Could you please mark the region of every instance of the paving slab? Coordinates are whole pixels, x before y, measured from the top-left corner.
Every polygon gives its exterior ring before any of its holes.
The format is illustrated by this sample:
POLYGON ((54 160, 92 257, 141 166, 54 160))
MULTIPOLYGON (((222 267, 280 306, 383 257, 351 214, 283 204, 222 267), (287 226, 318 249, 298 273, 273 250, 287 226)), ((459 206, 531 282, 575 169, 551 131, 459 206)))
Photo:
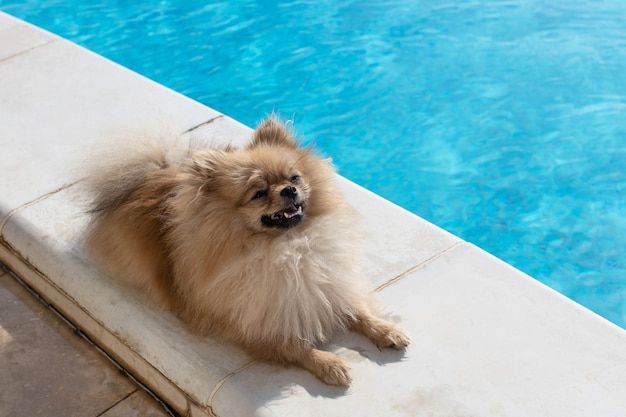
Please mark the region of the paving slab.
POLYGON ((137 390, 122 401, 116 404, 108 410, 98 416, 99 417, 166 417, 168 416, 152 397, 143 390, 137 390))
POLYGON ((12 417, 29 416, 98 416, 111 408, 128 410, 128 414, 148 412, 153 416, 164 417, 168 415, 157 402, 122 373, 81 337, 75 334, 67 324, 38 300, 11 276, 0 269, 0 416, 12 417), (128 399, 143 398, 143 402, 128 399))
POLYGON ((0 19, 0 38, 7 40, 0 44, 0 61, 21 53, 54 40, 58 40, 59 37, 49 32, 38 30, 33 30, 32 26, 20 20, 5 14, 0 19))
MULTIPOLYGON (((347 360, 354 373, 355 384, 347 390, 325 386, 305 371, 253 361, 240 349, 217 338, 190 336, 175 317, 95 269, 83 250, 84 229, 89 220, 77 199, 76 173, 66 167, 92 144, 105 142, 125 129, 153 131, 165 117, 173 131, 208 143, 242 145, 251 138, 251 130, 240 123, 60 38, 42 42, 51 36, 27 24, 19 30, 26 39, 21 51, 0 61, 0 87, 5 92, 0 104, 0 141, 0 258, 111 356, 184 416, 296 415, 353 415, 442 416, 457 415, 548 416, 619 415, 626 407, 626 332, 477 248, 343 178, 336 177, 337 185, 361 213, 365 239, 364 271, 370 286, 387 310, 388 317, 407 329, 415 341, 406 352, 378 352, 366 339, 352 333, 335 339, 328 348, 347 360)), ((22 24, 13 18, 0 14, 0 27, 22 24)), ((0 46, 13 41, 0 30, 0 46)))
POLYGON ((347 390, 319 386, 307 375, 258 363, 226 381, 212 401, 214 413, 221 416, 284 416, 303 415, 302 409, 311 412, 305 415, 336 416, 357 415, 361 417, 388 416, 440 417, 457 416, 620 416, 626 408, 626 335, 614 325, 471 244, 463 242, 380 292, 381 301, 392 308, 412 334, 413 343, 405 356, 389 351, 380 352, 366 343, 356 343, 349 335, 333 340, 333 348, 351 364, 354 380, 352 387, 347 390))
POLYGON ((75 180, 69 161, 76 162, 85 151, 105 135, 114 136, 125 130, 150 128, 156 122, 166 119, 168 123, 186 130, 215 118, 219 113, 138 75, 128 78, 128 70, 73 44, 0 12, 0 43, 0 51, 7 51, 0 60, 0 89, 2 96, 0 103, 0 170, 5 181, 0 182, 0 220, 12 210, 58 189, 75 180))

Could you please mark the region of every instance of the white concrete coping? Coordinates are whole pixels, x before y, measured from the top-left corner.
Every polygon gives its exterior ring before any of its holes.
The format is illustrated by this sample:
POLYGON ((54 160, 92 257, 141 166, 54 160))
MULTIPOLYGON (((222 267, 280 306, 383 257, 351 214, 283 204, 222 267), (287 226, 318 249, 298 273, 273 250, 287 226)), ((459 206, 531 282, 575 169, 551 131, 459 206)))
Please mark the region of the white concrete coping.
POLYGON ((219 142, 245 143, 250 137, 250 129, 227 117, 52 34, 0 12, 0 262, 6 264, 100 346, 182 415, 197 416, 551 416, 620 416, 626 413, 626 332, 483 251, 340 177, 337 182, 362 214, 367 235, 367 278, 391 317, 409 331, 414 342, 405 353, 378 350, 362 337, 351 333, 337 338, 327 347, 345 359, 352 368, 354 383, 348 390, 324 385, 303 370, 252 361, 240 349, 217 338, 191 336, 170 313, 160 310, 135 293, 102 275, 84 255, 81 243, 87 217, 72 198, 75 178, 66 166, 89 145, 125 129, 137 129, 165 115, 183 130, 193 129, 194 133, 219 142))

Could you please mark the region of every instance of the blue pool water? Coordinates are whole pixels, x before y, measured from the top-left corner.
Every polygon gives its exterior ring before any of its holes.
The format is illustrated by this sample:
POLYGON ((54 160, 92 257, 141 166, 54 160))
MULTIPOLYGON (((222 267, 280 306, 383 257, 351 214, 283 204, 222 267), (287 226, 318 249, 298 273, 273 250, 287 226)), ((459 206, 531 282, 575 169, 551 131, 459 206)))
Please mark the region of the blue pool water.
POLYGON ((334 159, 342 174, 496 255, 626 329, 626 43, 626 2, 615 0, 501 0, 483 1, 415 0, 223 1, 136 1, 0 0, 0 9, 51 30, 252 126, 273 110, 295 120, 297 130, 334 159))

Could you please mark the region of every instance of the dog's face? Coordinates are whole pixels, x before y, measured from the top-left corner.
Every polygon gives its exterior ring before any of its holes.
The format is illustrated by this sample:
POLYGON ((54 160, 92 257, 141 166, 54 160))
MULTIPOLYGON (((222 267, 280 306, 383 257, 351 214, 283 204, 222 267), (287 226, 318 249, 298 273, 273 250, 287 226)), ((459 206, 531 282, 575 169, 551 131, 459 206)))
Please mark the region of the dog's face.
POLYGON ((298 147, 292 135, 287 132, 282 124, 272 119, 268 119, 259 126, 250 145, 243 149, 229 150, 201 162, 212 167, 208 186, 214 197, 219 196, 219 201, 209 198, 206 203, 214 207, 220 203, 219 212, 223 220, 239 224, 243 223, 248 231, 254 233, 267 233, 275 235, 306 223, 307 218, 328 212, 333 209, 332 190, 332 179, 334 171, 328 161, 320 159, 309 150, 298 147))
POLYGON ((242 197, 244 199, 241 210, 246 216, 249 223, 256 228, 260 225, 267 228, 273 228, 286 229, 300 224, 304 218, 310 193, 309 184, 295 166, 291 169, 285 169, 280 172, 275 172, 259 170, 252 175, 248 182, 247 191, 242 197))

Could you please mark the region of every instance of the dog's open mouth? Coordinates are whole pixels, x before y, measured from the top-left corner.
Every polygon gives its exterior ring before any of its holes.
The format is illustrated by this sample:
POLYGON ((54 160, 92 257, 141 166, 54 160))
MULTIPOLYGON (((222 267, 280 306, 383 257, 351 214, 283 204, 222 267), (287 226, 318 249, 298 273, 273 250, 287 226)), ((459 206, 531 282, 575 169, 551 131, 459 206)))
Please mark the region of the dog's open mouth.
POLYGON ((296 225, 301 222, 304 216, 303 207, 301 204, 294 203, 289 206, 270 215, 263 215, 261 218, 262 223, 267 227, 288 228, 296 225))

